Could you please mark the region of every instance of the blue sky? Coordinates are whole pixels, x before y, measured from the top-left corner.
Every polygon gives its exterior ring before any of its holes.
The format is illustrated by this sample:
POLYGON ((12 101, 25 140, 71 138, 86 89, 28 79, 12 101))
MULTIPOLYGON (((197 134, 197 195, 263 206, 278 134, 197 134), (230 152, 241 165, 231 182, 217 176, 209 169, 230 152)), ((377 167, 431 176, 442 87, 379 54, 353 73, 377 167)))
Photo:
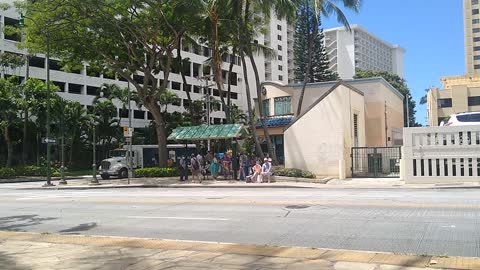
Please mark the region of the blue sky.
MULTIPOLYGON (((463 5, 462 0, 363 0, 360 12, 356 13, 344 10, 350 24, 357 24, 362 26, 370 32, 391 44, 397 44, 406 49, 404 61, 405 71, 405 79, 417 104, 416 121, 424 125, 427 121, 426 105, 419 105, 420 98, 430 86, 440 87, 440 77, 446 76, 461 75, 465 73, 464 58, 463 5)), ((340 26, 336 21, 335 16, 328 18, 322 18, 322 28, 328 28, 340 26)))

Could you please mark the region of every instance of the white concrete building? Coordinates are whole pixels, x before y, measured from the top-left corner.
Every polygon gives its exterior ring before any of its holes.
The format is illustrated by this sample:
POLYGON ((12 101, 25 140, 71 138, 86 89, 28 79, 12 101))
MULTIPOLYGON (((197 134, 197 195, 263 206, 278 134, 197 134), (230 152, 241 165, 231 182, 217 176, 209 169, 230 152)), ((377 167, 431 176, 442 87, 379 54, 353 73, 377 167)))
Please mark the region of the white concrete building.
MULTIPOLYGON (((268 32, 259 36, 256 41, 272 48, 276 53, 274 59, 267 59, 261 54, 255 55, 261 81, 270 80, 288 83, 289 62, 293 63, 293 38, 292 33, 288 32, 286 20, 279 20, 273 15, 269 23, 268 32)), ((121 78, 110 78, 102 74, 91 74, 86 64, 81 71, 71 73, 60 71, 60 62, 56 59, 50 59, 50 80, 61 89, 59 95, 66 99, 79 102, 86 107, 90 106, 97 95, 101 85, 105 83, 115 83, 122 87, 127 87, 127 82, 121 78)), ((190 59, 190 66, 187 75, 187 85, 183 84, 180 74, 174 71, 170 72, 168 87, 180 98, 180 102, 169 106, 169 111, 178 111, 183 112, 188 104, 188 100, 184 88, 191 87, 191 96, 193 100, 202 99, 207 92, 204 87, 206 82, 197 78, 212 74, 211 69, 206 67, 205 62, 211 55, 211 50, 204 46, 188 48, 184 47, 182 57, 190 59)), ((232 77, 232 103, 237 105, 246 112, 247 104, 244 79, 240 58, 230 54, 226 57, 222 66, 225 82, 225 88, 230 59, 234 57, 234 63, 232 77)), ((46 57, 42 54, 37 54, 30 59, 30 77, 46 80, 46 57)), ((16 36, 5 36, 2 31, 0 35, 0 51, 22 54, 27 52, 16 47, 20 38, 16 36)), ((132 119, 133 127, 141 127, 148 126, 152 118, 150 114, 145 107, 139 109, 132 103, 133 114, 132 119)), ((0 12, 0 24, 5 25, 18 25, 20 15, 12 8, 0 12)), ((224 108, 210 114, 210 122, 214 124, 221 124, 225 118, 224 108)), ((257 96, 254 90, 255 80, 252 68, 247 58, 248 73, 252 98, 257 96)), ((22 78, 27 74, 25 67, 15 71, 7 70, 5 76, 16 75, 22 78)), ((220 99, 218 91, 214 85, 208 92, 214 99, 220 99)), ((127 125, 127 114, 122 114, 122 125, 127 125)), ((137 74, 135 79, 143 82, 143 76, 137 74)), ((162 73, 158 77, 159 81, 163 79, 162 73)), ((121 107, 121 103, 116 103, 117 107, 121 107)), ((117 116, 121 113, 119 109, 117 116)), ((208 84, 212 84, 211 79, 208 84)))
POLYGON ((386 42, 369 32, 365 29, 358 25, 351 25, 351 32, 344 27, 333 28, 324 30, 325 38, 325 44, 330 63, 330 69, 337 72, 341 79, 352 79, 357 69, 371 70, 376 71, 384 71, 396 74, 403 78, 404 76, 404 59, 405 49, 397 45, 392 45, 386 42))
POLYGON ((476 74, 480 73, 480 5, 478 0, 464 0, 463 3, 464 23, 465 57, 466 74, 476 74))

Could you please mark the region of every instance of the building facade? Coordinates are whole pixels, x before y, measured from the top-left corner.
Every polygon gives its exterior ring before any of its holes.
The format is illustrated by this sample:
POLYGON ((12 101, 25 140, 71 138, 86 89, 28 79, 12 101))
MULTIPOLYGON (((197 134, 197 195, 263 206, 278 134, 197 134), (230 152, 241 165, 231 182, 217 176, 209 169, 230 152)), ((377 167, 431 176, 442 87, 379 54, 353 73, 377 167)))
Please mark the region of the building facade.
POLYGON ((343 27, 328 29, 324 30, 325 36, 325 45, 330 62, 330 69, 338 73, 341 79, 352 79, 357 69, 389 72, 404 78, 404 59, 405 49, 397 45, 392 45, 382 40, 358 25, 351 25, 351 31, 343 27))
POLYGON ((465 55, 465 68, 466 74, 476 74, 480 73, 480 5, 478 0, 463 0, 464 26, 464 33, 465 55))
MULTIPOLYGON (((178 71, 172 70, 169 76, 167 88, 179 97, 178 101, 168 107, 168 111, 185 112, 189 104, 185 90, 190 89, 192 100, 204 99, 207 94, 214 99, 220 100, 220 94, 213 82, 212 70, 206 63, 213 53, 207 46, 183 47, 182 49, 182 57, 190 60, 186 73, 187 84, 184 84, 178 71), (199 78, 211 76, 209 81, 199 78)), ((49 64, 51 82, 60 88, 59 95, 68 100, 77 101, 88 109, 99 94, 100 87, 104 84, 116 84, 122 87, 128 87, 128 83, 123 78, 91 72, 87 64, 83 65, 82 69, 70 72, 62 71, 59 59, 50 59, 49 64)), ((275 53, 273 58, 265 58, 262 52, 256 53, 255 58, 261 81, 269 80, 287 83, 290 59, 293 61, 293 55, 289 56, 289 53, 293 53, 293 38, 285 19, 280 20, 272 15, 267 25, 268 32, 258 35, 256 41, 272 48, 275 53)), ((243 111, 247 111, 247 104, 243 71, 239 57, 229 54, 224 57, 222 67, 225 90, 228 77, 231 81, 231 95, 232 103, 240 107, 243 111), (229 62, 234 61, 232 73, 228 76, 229 62)), ((46 81, 46 58, 42 53, 31 56, 29 64, 30 77, 46 81)), ((20 37, 15 35, 9 36, 1 32, 0 37, 0 52, 5 53, 26 54, 26 51, 17 47, 20 37)), ((145 107, 139 108, 132 103, 132 126, 136 128, 148 126, 153 118, 145 107)), ((18 26, 20 15, 13 7, 9 9, 0 11, 0 23, 3 25, 18 26)), ((225 123, 224 107, 218 111, 210 112, 210 124, 216 124, 225 123)), ((256 98, 256 92, 254 91, 255 79, 251 63, 247 60, 248 76, 252 97, 256 98)), ((121 118, 121 126, 127 126, 128 112, 120 110, 122 106, 119 101, 113 101, 118 108, 117 117, 121 118)), ((15 70, 6 70, 2 76, 8 76, 15 75, 23 79, 26 73, 26 67, 15 70)), ((140 74, 133 78, 141 83, 144 77, 140 74)), ((163 79, 162 71, 157 77, 158 81, 163 79)))
POLYGON ((457 113, 465 112, 480 111, 480 74, 472 75, 445 77, 441 79, 443 89, 439 89, 434 87, 430 88, 427 95, 428 121, 429 126, 439 126, 442 121, 446 121, 450 115, 457 113))

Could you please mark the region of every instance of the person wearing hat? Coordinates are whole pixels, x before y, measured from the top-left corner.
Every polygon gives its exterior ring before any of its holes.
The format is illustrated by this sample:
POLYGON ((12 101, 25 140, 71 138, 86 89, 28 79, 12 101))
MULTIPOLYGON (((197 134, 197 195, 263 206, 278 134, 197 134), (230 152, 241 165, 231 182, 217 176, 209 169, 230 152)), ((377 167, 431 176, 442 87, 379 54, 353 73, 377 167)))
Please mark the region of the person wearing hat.
POLYGON ((262 181, 265 176, 267 177, 267 182, 270 183, 271 168, 271 164, 267 158, 264 158, 264 162, 262 166, 262 171, 261 175, 262 181))

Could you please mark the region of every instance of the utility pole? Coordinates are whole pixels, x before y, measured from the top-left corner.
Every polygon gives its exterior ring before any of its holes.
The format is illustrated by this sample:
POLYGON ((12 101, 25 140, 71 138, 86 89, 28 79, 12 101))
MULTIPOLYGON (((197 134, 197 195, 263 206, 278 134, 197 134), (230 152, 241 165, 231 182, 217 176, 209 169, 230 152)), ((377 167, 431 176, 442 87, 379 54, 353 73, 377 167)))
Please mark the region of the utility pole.
POLYGON ((66 103, 67 102, 63 102, 61 103, 62 107, 61 124, 61 169, 60 167, 61 175, 61 179, 59 182, 60 185, 66 185, 67 183, 67 181, 65 179, 65 175, 64 156, 64 111, 66 103))
MULTIPOLYGON (((132 174, 132 140, 133 135, 132 133, 132 137, 129 137, 128 146, 127 160, 128 170, 128 183, 129 185, 131 180, 132 174)), ((128 88, 127 86, 128 92, 128 96, 127 100, 128 104, 128 118, 129 124, 128 123, 129 134, 132 128, 131 117, 132 112, 131 111, 131 97, 130 86, 130 82, 128 82, 128 88)))
POLYGON ((388 146, 388 132, 387 117, 387 104, 385 100, 385 110, 384 108, 385 112, 385 146, 388 146))
POLYGON ((96 131, 95 116, 96 111, 95 107, 94 107, 92 119, 92 140, 93 154, 92 161, 93 159, 92 166, 92 171, 93 177, 90 183, 90 185, 99 185, 99 182, 96 176, 97 175, 96 168, 96 131))
POLYGON ((409 107, 409 99, 410 95, 408 92, 406 95, 406 108, 407 112, 406 113, 407 123, 407 127, 410 127, 410 122, 409 107))
POLYGON ((50 34, 47 29, 46 36, 47 45, 46 60, 46 77, 47 99, 47 104, 46 127, 46 132, 47 154, 47 181, 44 185, 45 187, 54 185, 51 182, 51 146, 50 139, 51 141, 50 134, 50 109, 51 105, 50 94, 50 67, 49 63, 50 57, 50 34))

